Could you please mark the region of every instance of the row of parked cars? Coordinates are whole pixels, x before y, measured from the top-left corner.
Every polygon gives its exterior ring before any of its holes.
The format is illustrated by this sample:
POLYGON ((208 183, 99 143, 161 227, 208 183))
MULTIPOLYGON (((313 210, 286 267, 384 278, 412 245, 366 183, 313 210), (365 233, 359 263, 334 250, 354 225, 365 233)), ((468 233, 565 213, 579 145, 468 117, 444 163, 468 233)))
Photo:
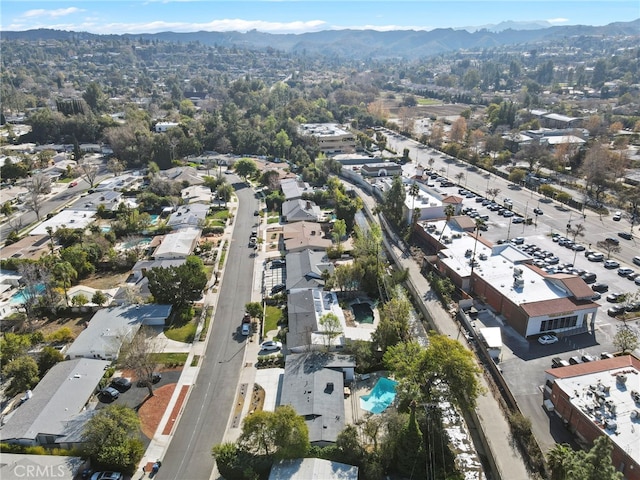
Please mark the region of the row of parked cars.
MULTIPOLYGON (((596 360, 594 356, 587 354, 580 356, 574 356, 570 357, 568 361, 560 358, 561 357, 554 357, 552 360, 552 368, 556 368, 563 367, 571 365, 577 365, 577 364, 590 362, 596 360)), ((613 354, 606 352, 602 352, 600 355, 600 359, 604 359, 613 358, 614 356, 613 354)))

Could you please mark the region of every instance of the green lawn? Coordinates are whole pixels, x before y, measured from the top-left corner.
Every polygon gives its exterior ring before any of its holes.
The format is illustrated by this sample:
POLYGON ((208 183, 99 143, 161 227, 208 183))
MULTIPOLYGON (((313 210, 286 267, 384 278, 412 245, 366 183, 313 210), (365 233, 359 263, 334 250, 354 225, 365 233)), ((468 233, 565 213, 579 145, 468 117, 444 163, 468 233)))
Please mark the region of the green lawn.
POLYGON ((282 311, 280 308, 273 306, 267 306, 265 311, 266 316, 264 325, 264 329, 265 333, 274 330, 278 329, 278 324, 282 319, 282 311))
POLYGON ((172 365, 183 366, 187 360, 188 354, 186 353, 155 353, 151 355, 155 361, 160 364, 167 365, 172 365))
POLYGON ((222 210, 218 210, 211 214, 210 217, 219 220, 226 220, 229 216, 229 211, 228 209, 224 209, 222 210))
POLYGON ((196 322, 193 320, 186 324, 178 327, 170 327, 164 331, 166 337, 172 340, 187 343, 191 343, 195 337, 196 327, 197 327, 196 322))

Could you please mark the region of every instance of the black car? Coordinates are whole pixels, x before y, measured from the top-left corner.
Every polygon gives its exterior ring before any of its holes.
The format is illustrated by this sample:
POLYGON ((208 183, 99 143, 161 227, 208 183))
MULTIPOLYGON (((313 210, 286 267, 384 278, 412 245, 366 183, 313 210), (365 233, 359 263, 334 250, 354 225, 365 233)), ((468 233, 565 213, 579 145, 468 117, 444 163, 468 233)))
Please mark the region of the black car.
POLYGON ((128 379, 124 377, 119 377, 112 379, 111 384, 110 386, 114 388, 120 392, 124 392, 128 390, 131 386, 131 381, 128 379))
POLYGON ((607 314, 612 317, 614 317, 621 314, 625 312, 625 310, 624 306, 616 305, 614 305, 607 310, 607 314))
POLYGON ((607 284, 603 283, 594 283, 591 287, 593 291, 601 293, 606 292, 607 292, 609 288, 607 284))
POLYGON ((604 240, 608 243, 614 245, 619 245, 619 240, 616 238, 612 237, 608 237, 604 240))
POLYGON ((627 232, 619 232, 618 235, 620 237, 627 240, 631 240, 633 237, 633 235, 631 233, 627 232))
POLYGON ((272 287, 271 291, 271 295, 273 295, 283 291, 284 289, 285 291, 286 285, 282 283, 280 284, 278 284, 272 287))
MULTIPOLYGON (((159 383, 162 377, 163 376, 159 373, 155 372, 151 374, 150 382, 153 384, 159 383)), ((142 379, 138 379, 137 384, 138 387, 145 387, 147 386, 147 382, 146 382, 142 379)))

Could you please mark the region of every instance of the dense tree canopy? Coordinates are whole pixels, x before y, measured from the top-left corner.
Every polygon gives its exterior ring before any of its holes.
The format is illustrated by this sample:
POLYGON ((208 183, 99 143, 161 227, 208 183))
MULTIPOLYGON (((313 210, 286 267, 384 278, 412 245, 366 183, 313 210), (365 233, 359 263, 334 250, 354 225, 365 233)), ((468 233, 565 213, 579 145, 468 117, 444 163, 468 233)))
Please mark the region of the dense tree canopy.
POLYGON ((207 276, 201 258, 194 256, 189 256, 183 265, 165 268, 156 267, 147 272, 147 276, 149 283, 149 288, 156 302, 162 304, 169 304, 179 308, 199 299, 202 295, 202 291, 205 287, 207 282, 207 276))

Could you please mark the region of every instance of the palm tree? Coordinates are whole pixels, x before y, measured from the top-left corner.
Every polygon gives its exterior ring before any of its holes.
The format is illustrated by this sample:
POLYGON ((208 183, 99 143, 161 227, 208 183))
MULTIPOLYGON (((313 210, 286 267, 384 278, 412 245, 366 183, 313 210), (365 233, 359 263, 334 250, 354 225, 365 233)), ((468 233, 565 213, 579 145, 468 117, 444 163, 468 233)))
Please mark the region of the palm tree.
POLYGON ((69 262, 63 261, 55 264, 53 268, 53 274, 56 279, 61 283, 64 290, 66 303, 69 307, 68 289, 73 281, 77 278, 77 272, 74 268, 69 262))
POLYGON ((465 176, 464 172, 458 172, 455 176, 454 178, 457 180, 458 185, 462 186, 461 185, 461 182, 462 180, 465 176))
MULTIPOLYGON (((583 224, 576 224, 574 228, 573 228, 569 226, 567 228, 567 233, 573 237, 572 240, 575 244, 576 237, 584 237, 584 234, 585 228, 583 224)), ((577 249, 575 249, 574 252, 574 258, 573 262, 575 265, 575 262, 577 254, 577 249)))
POLYGON ((441 239, 445 229, 449 222, 452 216, 454 216, 455 212, 455 207, 450 204, 444 207, 444 213, 446 217, 446 221, 441 232, 439 237, 438 239, 439 243, 441 239))

